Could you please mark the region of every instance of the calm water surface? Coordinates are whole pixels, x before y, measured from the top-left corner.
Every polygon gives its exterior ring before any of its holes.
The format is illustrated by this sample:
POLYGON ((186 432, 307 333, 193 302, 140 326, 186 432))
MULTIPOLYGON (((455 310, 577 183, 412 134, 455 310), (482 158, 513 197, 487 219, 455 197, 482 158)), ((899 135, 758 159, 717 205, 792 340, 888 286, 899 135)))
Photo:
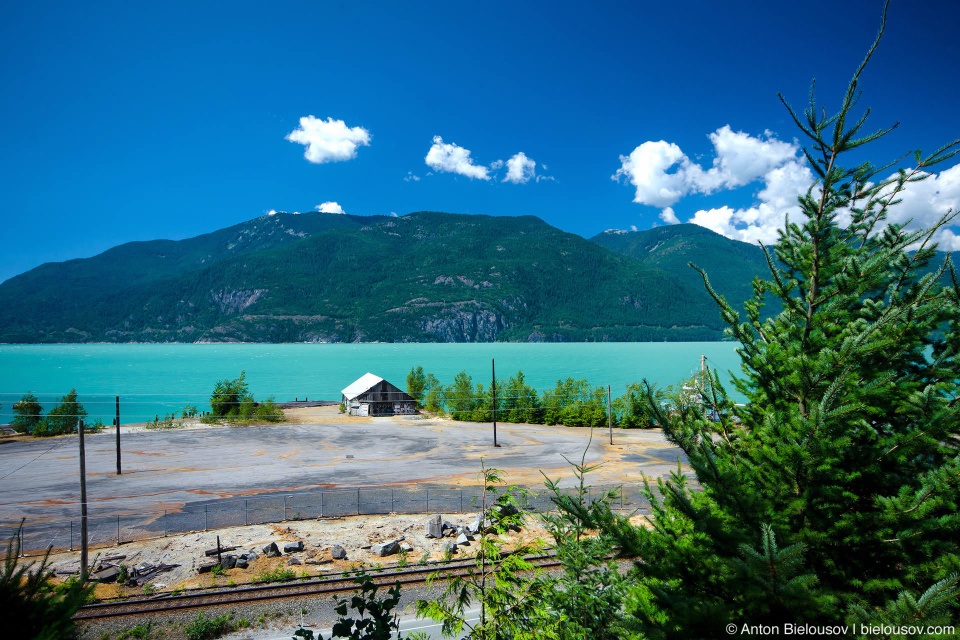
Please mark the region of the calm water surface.
POLYGON ((268 344, 0 345, 0 422, 9 422, 12 404, 29 391, 41 398, 47 410, 62 395, 75 387, 91 418, 101 417, 108 425, 113 416, 115 395, 121 396, 121 422, 146 421, 193 403, 204 411, 216 380, 236 377, 244 370, 251 391, 259 401, 272 395, 279 401, 299 399, 339 400, 341 390, 366 372, 373 372, 403 389, 410 368, 419 365, 448 385, 461 369, 489 387, 492 358, 496 361, 498 379, 504 379, 522 370, 529 384, 541 391, 554 386, 557 380, 568 377, 588 379, 594 385, 611 385, 614 396, 622 394, 626 385, 645 378, 662 385, 674 384, 699 369, 700 355, 706 355, 708 365, 722 372, 740 372, 735 342, 665 343, 579 343, 407 344, 268 344))

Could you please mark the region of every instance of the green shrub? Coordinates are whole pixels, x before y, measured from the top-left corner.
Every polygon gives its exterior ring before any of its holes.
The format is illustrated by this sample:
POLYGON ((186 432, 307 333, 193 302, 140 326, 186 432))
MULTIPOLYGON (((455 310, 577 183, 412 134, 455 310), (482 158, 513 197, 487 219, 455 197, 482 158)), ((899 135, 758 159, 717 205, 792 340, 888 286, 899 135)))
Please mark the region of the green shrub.
POLYGON ((154 423, 148 423, 146 427, 148 429, 171 429, 183 426, 176 422, 175 414, 173 413, 165 414, 164 419, 156 419, 154 423))
POLYGON ((256 419, 270 422, 281 422, 285 419, 283 409, 277 405, 273 396, 272 396, 257 406, 255 412, 256 419))
POLYGON ((211 640, 236 630, 236 626, 232 621, 232 614, 224 614, 211 618, 207 618, 202 611, 184 628, 184 633, 189 640, 211 640))
POLYGON ((137 625, 129 629, 123 631, 117 636, 117 640, 125 640, 129 639, 144 640, 150 640, 153 628, 153 621, 148 621, 147 623, 137 625))
POLYGON ((261 572, 256 575, 252 582, 256 583, 263 582, 275 582, 286 581, 294 579, 296 575, 294 571, 290 569, 285 569, 281 567, 278 567, 271 571, 262 570, 261 572))

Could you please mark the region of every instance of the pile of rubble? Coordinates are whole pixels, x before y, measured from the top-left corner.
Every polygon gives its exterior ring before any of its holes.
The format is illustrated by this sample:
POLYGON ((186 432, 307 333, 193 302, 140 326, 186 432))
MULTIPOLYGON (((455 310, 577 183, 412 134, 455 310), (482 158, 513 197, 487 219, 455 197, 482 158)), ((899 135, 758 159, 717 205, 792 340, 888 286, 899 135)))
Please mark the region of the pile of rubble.
MULTIPOLYGON (((105 583, 121 582, 127 586, 138 587, 146 583, 159 574, 177 568, 180 564, 166 564, 162 561, 158 564, 143 562, 136 565, 128 566, 121 561, 127 560, 127 555, 115 555, 103 558, 94 566, 90 576, 92 580, 105 583)), ((69 574, 76 573, 72 571, 62 571, 57 573, 69 574)), ((137 554, 129 558, 132 560, 137 554)))
MULTIPOLYGON (((446 558, 456 553, 473 553, 482 534, 508 529, 518 533, 505 544, 524 544, 543 537, 546 533, 536 518, 524 521, 522 530, 507 523, 519 522, 518 518, 502 519, 507 515, 517 515, 516 510, 505 505, 495 505, 482 517, 476 513, 438 515, 397 514, 299 520, 278 524, 248 525, 126 543, 124 547, 101 551, 104 555, 95 558, 91 576, 97 583, 97 598, 137 595, 141 589, 151 591, 203 587, 220 584, 241 584, 261 579, 263 575, 283 569, 295 569, 299 577, 344 571, 380 564, 413 564, 446 558)), ((62 580, 79 573, 78 555, 75 551, 52 554, 51 568, 62 580)))
POLYGON ((449 537, 456 540, 444 542, 443 549, 444 554, 452 554, 457 552, 459 547, 469 546, 481 532, 488 534, 496 533, 500 530, 513 531, 519 533, 522 528, 517 524, 519 511, 512 504, 496 504, 485 514, 479 512, 472 523, 465 526, 456 525, 446 521, 439 515, 432 516, 424 525, 424 537, 432 539, 438 539, 449 537))

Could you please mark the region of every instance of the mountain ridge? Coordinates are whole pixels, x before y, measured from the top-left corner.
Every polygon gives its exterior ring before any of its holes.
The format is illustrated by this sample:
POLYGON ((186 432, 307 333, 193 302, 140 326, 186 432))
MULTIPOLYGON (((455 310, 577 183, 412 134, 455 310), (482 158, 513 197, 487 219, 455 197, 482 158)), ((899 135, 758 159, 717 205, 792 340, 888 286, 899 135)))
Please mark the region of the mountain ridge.
POLYGON ((724 340, 719 310, 688 261, 706 270, 712 287, 737 307, 752 294, 751 279, 766 274, 766 260, 760 247, 729 239, 697 225, 681 224, 640 231, 607 231, 589 239, 557 229, 536 216, 487 216, 423 211, 396 217, 314 213, 267 215, 190 239, 143 241, 123 244, 90 258, 45 264, 0 284, 0 343, 133 342, 422 342, 724 340))

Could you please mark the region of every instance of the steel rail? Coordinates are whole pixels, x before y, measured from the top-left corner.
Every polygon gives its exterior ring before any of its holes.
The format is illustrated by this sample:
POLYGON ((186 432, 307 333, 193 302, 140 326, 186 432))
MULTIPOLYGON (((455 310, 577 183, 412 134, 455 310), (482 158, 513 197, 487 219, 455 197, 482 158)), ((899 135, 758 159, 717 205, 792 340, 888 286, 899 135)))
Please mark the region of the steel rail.
MULTIPOLYGON (((345 576, 306 581, 294 579, 285 583, 232 588, 211 592, 176 595, 167 595, 143 599, 96 603, 83 606, 75 615, 74 620, 83 621, 175 611, 203 607, 233 605, 268 600, 296 597, 330 595, 354 591, 358 588, 353 578, 345 576)), ((476 563, 442 564, 428 568, 414 568, 372 575, 368 573, 378 586, 389 586, 398 582, 402 585, 425 583, 432 575, 439 574, 440 579, 464 575, 472 568, 477 569, 476 563)), ((538 568, 554 568, 561 565, 552 554, 524 558, 538 568)))

